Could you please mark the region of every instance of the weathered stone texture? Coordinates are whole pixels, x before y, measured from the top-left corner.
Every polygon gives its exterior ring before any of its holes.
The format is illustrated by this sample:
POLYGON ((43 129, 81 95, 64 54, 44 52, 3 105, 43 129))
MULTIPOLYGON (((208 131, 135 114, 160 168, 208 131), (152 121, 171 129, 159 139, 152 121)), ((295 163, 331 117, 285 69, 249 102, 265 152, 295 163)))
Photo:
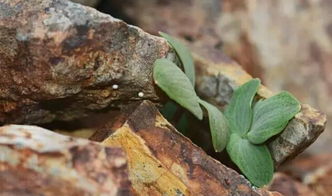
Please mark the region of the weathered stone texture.
POLYGON ((55 196, 60 195, 77 196, 75 195, 98 196, 163 195, 199 195, 203 196, 216 195, 281 196, 278 193, 252 187, 250 183, 242 176, 210 157, 201 149, 174 129, 161 115, 153 103, 145 101, 138 106, 132 107, 116 119, 110 119, 114 121, 98 131, 93 138, 101 141, 106 147, 91 141, 64 136, 35 126, 13 125, 0 127, 0 195, 12 196, 39 195, 55 196))
MULTIPOLYGON (((159 101, 151 75, 153 61, 158 58, 167 56, 171 52, 165 40, 147 34, 135 27, 127 25, 121 21, 100 13, 91 8, 86 7, 63 0, 48 0, 41 3, 33 1, 9 1, 1 2, 1 6, 4 10, 0 18, 0 25, 4 27, 0 31, 4 35, 2 41, 6 47, 1 47, 0 59, 0 68, 4 73, 0 80, 0 122, 14 122, 39 123, 54 120, 69 120, 83 115, 92 110, 99 110, 112 106, 117 106, 141 99, 137 94, 141 90, 144 94, 143 100, 159 101), (115 84, 119 85, 118 89, 111 88, 115 84)), ((241 69, 237 64, 223 56, 217 46, 212 50, 218 53, 210 53, 212 42, 199 41, 190 43, 193 49, 214 62, 212 63, 196 56, 197 78, 197 89, 200 96, 221 107, 227 104, 235 88, 252 77, 241 69), (215 58, 209 54, 219 54, 215 58)), ((325 128, 326 116, 304 104, 302 110, 289 125, 285 132, 269 144, 277 166, 288 158, 295 156, 312 143, 325 128)), ((157 18, 147 14, 158 14, 154 9, 155 4, 151 1, 147 6, 146 11, 137 17, 137 21, 144 21, 145 14, 154 20, 141 24, 145 27, 156 30, 158 24, 167 18, 157 18)), ((216 0, 205 4, 202 0, 190 4, 191 13, 203 8, 216 8, 209 14, 216 14, 220 12, 216 0)), ((205 30, 201 25, 206 23, 198 23, 195 40, 204 35, 204 30, 208 31, 206 40, 210 39, 214 24, 211 20, 206 26, 205 30)), ((156 4, 160 10, 161 16, 171 9, 170 4, 156 4)), ((180 13, 178 20, 171 20, 176 22, 189 20, 194 26, 194 19, 180 13)), ((261 97, 266 98, 273 94, 267 89, 262 87, 259 93, 261 97)), ((212 16, 204 12, 197 12, 204 15, 204 20, 212 16)), ((141 1, 137 1, 134 6, 142 6, 141 1)), ((184 6, 182 1, 178 1, 175 5, 184 6)))
POLYGON ((165 40, 148 34, 136 27, 128 25, 122 21, 101 13, 91 8, 64 0, 47 0, 43 1, 33 0, 28 1, 22 0, 8 1, 0 1, 0 69, 1 73, 0 84, 0 123, 41 123, 51 121, 55 119, 62 120, 69 120, 84 115, 90 111, 102 109, 111 106, 117 106, 141 99, 137 92, 144 92, 144 99, 158 100, 154 87, 151 72, 153 62, 158 58, 165 57, 168 53, 169 47, 165 40), (111 88, 113 84, 118 84, 118 89, 111 88))
POLYGON ((318 196, 327 196, 332 194, 332 183, 331 179, 332 175, 332 153, 326 153, 324 154, 315 155, 309 156, 305 156, 299 157, 293 160, 288 164, 281 169, 286 173, 287 173, 295 179, 297 179, 301 182, 306 185, 318 196))
POLYGON ((0 128, 0 195, 12 196, 39 195, 53 196, 58 195, 78 196, 76 195, 93 196, 97 195, 104 196, 133 195, 131 184, 128 178, 127 161, 125 154, 121 149, 117 148, 104 147, 96 143, 86 140, 80 139, 76 139, 66 136, 60 135, 38 127, 17 125, 8 125, 0 128))
POLYGON ((276 191, 277 191, 281 193, 286 196, 316 196, 316 194, 310 187, 303 183, 283 173, 278 172, 274 174, 274 175, 272 183, 269 186, 269 190, 276 191))
POLYGON ((151 102, 145 101, 134 109, 129 110, 120 116, 118 120, 106 126, 98 131, 92 138, 99 141, 108 146, 114 146, 123 148, 128 157, 129 173, 129 177, 135 190, 142 195, 199 195, 203 196, 216 195, 263 195, 279 195, 276 193, 272 193, 262 189, 254 189, 247 180, 235 171, 224 166, 224 165, 210 157, 201 149, 195 145, 188 139, 175 130, 174 127, 165 120, 151 102))

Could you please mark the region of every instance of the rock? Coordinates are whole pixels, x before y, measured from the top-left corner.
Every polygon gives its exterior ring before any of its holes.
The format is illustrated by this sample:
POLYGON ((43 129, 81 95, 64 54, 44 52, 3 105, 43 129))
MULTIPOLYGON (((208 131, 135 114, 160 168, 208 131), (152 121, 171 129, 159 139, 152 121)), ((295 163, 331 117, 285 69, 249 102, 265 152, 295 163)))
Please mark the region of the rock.
POLYGON ((62 195, 74 196, 79 195, 112 195, 116 196, 121 195, 125 196, 130 195, 134 195, 128 176, 127 161, 125 154, 121 149, 113 147, 104 147, 97 143, 86 140, 73 138, 57 134, 47 130, 34 126, 12 125, 0 127, 0 195, 12 196, 35 195, 45 195, 49 196, 62 195))
POLYGON ((320 112, 305 104, 302 104, 301 112, 296 115, 293 120, 291 120, 283 132, 276 138, 269 143, 269 148, 276 163, 277 161, 277 167, 281 163, 285 161, 293 158, 306 149, 310 145, 315 141, 325 128, 326 122, 326 116, 320 112))
POLYGON ((119 147, 123 148, 127 155, 129 168, 129 177, 136 192, 145 195, 226 195, 280 195, 276 193, 269 192, 263 189, 259 189, 253 188, 247 180, 236 172, 210 157, 201 149, 195 145, 188 139, 175 130, 175 128, 164 119, 152 103, 148 101, 144 101, 134 109, 132 108, 123 113, 118 119, 96 132, 92 139, 100 141, 105 145, 113 147, 119 147))
POLYGON ((50 196, 61 195, 113 195, 122 196, 139 195, 143 196, 150 195, 242 195, 269 196, 282 196, 276 192, 269 192, 265 188, 259 189, 252 187, 246 179, 233 170, 226 167, 210 157, 202 150, 174 129, 160 114, 155 106, 151 102, 145 101, 138 106, 132 107, 112 122, 96 133, 107 147, 102 146, 98 143, 83 139, 74 138, 58 134, 39 127, 20 125, 11 125, 0 127, 0 195, 16 196, 31 195, 46 195, 50 196), (107 136, 105 132, 112 135, 107 136))
POLYGON ((279 172, 274 174, 274 177, 272 182, 270 186, 269 184, 269 190, 273 191, 277 191, 281 193, 286 196, 316 196, 315 192, 312 190, 306 185, 296 180, 285 174, 279 172))
MULTIPOLYGON (((165 40, 148 34, 137 28, 87 7, 63 0, 47 0, 42 3, 31 1, 21 1, 20 7, 12 2, 1 2, 0 6, 7 12, 0 12, 0 32, 2 39, 0 54, 0 69, 4 75, 0 79, 0 123, 18 122, 23 123, 42 123, 54 120, 69 120, 80 117, 90 112, 124 105, 142 99, 158 102, 162 95, 156 92, 151 75, 153 61, 158 58, 174 55, 165 40), (138 96, 139 91, 144 93, 144 98, 138 96)), ((218 53, 218 59, 211 62, 196 55, 197 75, 197 91, 204 98, 221 107, 227 104, 233 92, 234 88, 250 79, 250 75, 243 71, 237 64, 218 53)), ((270 143, 270 148, 277 165, 301 152, 314 141, 325 128, 326 116, 304 104, 302 110, 289 125, 284 133, 270 143)), ((273 94, 263 86, 259 93, 263 97, 267 97, 273 94)), ((199 45, 193 48, 205 48, 199 45)))
POLYGON ((86 139, 90 137, 94 134, 95 130, 93 129, 78 129, 73 131, 71 130, 72 131, 62 130, 54 130, 54 132, 65 135, 78 138, 84 138, 86 139))
POLYGON ((170 48, 164 39, 147 34, 137 27, 128 25, 122 21, 101 13, 94 9, 64 0, 46 0, 41 2, 36 0, 27 1, 19 0, 17 1, 0 1, 0 70, 2 74, 0 78, 0 124, 7 123, 43 123, 55 120, 69 120, 83 116, 92 111, 104 109, 108 107, 118 107, 129 102, 143 99, 158 100, 152 78, 152 65, 155 60, 166 56, 170 48), (143 98, 138 96, 139 91, 145 94, 143 98))
POLYGON ((332 185, 331 181, 332 175, 332 153, 323 153, 317 155, 309 156, 305 156, 299 157, 289 162, 286 166, 282 167, 282 170, 287 173, 294 178, 298 179, 304 184, 311 188, 315 193, 315 195, 320 196, 326 196, 332 194, 332 185))
MULTIPOLYGON (((224 58, 223 52, 225 48, 222 37, 226 32, 220 33, 224 30, 219 28, 222 24, 219 23, 222 14, 223 6, 229 2, 229 0, 208 0, 204 1, 198 0, 179 0, 175 1, 169 0, 164 0, 160 1, 156 0, 138 0, 134 1, 118 0, 112 0, 113 2, 117 2, 121 10, 122 16, 130 21, 133 21, 135 25, 142 27, 146 31, 153 34, 158 34, 158 31, 166 32, 170 34, 186 40, 191 50, 215 63, 222 62, 224 58), (144 9, 144 12, 140 11, 144 9)), ((240 50, 235 52, 238 53, 250 56, 249 51, 242 51, 240 50)), ((233 0, 234 4, 241 4, 240 0, 233 0)), ((230 38, 238 36, 235 32, 234 36, 227 34, 230 38)), ((233 26, 237 27, 237 23, 233 26)))

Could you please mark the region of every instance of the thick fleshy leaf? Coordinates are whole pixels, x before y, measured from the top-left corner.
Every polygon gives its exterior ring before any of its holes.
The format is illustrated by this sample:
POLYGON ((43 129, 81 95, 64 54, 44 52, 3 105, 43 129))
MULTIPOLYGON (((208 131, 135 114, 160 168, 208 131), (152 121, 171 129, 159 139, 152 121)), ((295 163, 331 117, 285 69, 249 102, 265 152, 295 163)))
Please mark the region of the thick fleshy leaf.
POLYGON ((230 131, 234 133, 238 133, 239 135, 243 135, 247 133, 248 132, 251 125, 252 119, 252 102, 255 95, 260 84, 260 80, 256 79, 253 79, 248 82, 242 85, 238 88, 234 92, 230 102, 226 109, 225 114, 225 115, 228 120, 230 127, 230 131))
POLYGON ((204 117, 203 116, 202 110, 199 104, 199 99, 195 92, 195 91, 188 78, 182 71, 181 69, 177 67, 174 63, 169 60, 165 59, 157 59, 154 64, 153 75, 155 82, 169 97, 180 105, 188 110, 192 113, 200 120, 204 117))
POLYGON ((228 138, 228 124, 226 119, 220 110, 211 104, 203 100, 200 100, 200 103, 205 107, 208 112, 209 122, 211 132, 212 140, 213 145, 216 152, 219 152, 223 150, 226 146, 228 138))
POLYGON ((189 50, 186 46, 176 39, 169 35, 165 33, 161 32, 158 33, 169 42, 169 43, 174 49, 179 57, 184 69, 184 71, 187 76, 191 82, 194 87, 195 84, 195 71, 193 58, 190 51, 189 50))
POLYGON ((256 103, 253 110, 254 114, 253 115, 253 119, 252 126, 248 134, 248 138, 251 142, 255 144, 259 144, 263 143, 270 138, 275 135, 281 132, 287 125, 289 120, 293 118, 300 110, 301 107, 299 102, 288 92, 283 92, 264 100, 256 103))
POLYGON ((274 169, 273 162, 272 158, 268 149, 266 145, 257 145, 250 143, 247 139, 241 138, 237 133, 230 135, 230 139, 227 145, 227 151, 231 158, 233 162, 237 165, 244 175, 248 178, 250 182, 256 186, 260 187, 267 184, 271 181, 273 174, 274 169))

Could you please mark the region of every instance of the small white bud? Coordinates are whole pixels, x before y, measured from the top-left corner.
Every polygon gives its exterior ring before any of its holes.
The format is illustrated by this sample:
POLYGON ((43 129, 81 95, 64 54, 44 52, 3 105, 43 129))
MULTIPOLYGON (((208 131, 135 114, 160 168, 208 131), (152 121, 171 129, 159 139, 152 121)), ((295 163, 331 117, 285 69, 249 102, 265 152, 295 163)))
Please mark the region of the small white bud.
POLYGON ((119 85, 115 84, 113 84, 112 86, 112 90, 113 89, 115 90, 119 88, 119 85))
POLYGON ((139 97, 143 97, 144 95, 144 93, 143 92, 139 92, 138 95, 139 97))

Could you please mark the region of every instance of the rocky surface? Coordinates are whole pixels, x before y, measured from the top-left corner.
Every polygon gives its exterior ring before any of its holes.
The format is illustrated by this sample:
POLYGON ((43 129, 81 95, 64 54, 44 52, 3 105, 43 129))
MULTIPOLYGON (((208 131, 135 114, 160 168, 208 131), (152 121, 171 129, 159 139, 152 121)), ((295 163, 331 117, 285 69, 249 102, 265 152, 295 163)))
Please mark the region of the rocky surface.
MULTIPOLYGON (((146 33, 135 27, 90 8, 64 0, 26 1, 21 0, 9 1, 0 1, 0 69, 2 73, 0 80, 0 124, 9 123, 43 123, 55 120, 72 120, 92 112, 118 107, 143 99, 159 102, 162 95, 156 92, 151 75, 153 61, 173 54, 165 40, 146 33), (138 92, 143 92, 143 97, 138 96, 138 92)), ((260 53, 267 45, 255 42, 250 37, 257 34, 243 34, 241 25, 232 17, 244 16, 240 10, 253 11, 261 7, 237 1, 218 0, 204 1, 195 0, 183 1, 163 1, 149 0, 136 1, 129 6, 124 6, 128 15, 136 16, 136 23, 155 34, 159 29, 185 38, 193 50, 200 54, 195 60, 198 71, 197 89, 200 95, 221 108, 228 102, 235 88, 251 78, 242 68, 219 52, 223 49, 243 64, 245 68, 255 75, 260 75, 275 89, 281 87, 287 90, 284 81, 297 85, 299 80, 279 80, 269 74, 270 67, 277 66, 273 58, 260 53), (240 33, 227 33, 227 27, 232 29, 241 28, 240 33), (267 60, 271 60, 270 64, 263 65, 267 60), (252 65, 260 62, 258 68, 252 65), (277 88, 272 82, 279 82, 277 88), (258 52, 252 49, 257 46, 258 52), (268 80, 270 75, 274 80, 268 80)), ((208 156, 200 149, 174 130, 174 128, 163 119, 150 102, 145 102, 128 118, 129 114, 111 129, 99 136, 105 145, 122 147, 129 158, 129 178, 135 190, 145 194, 156 194, 161 192, 178 193, 222 193, 230 195, 279 195, 263 190, 253 190, 245 179, 208 156)), ((104 163, 108 149, 84 140, 69 139, 38 128, 8 126, 0 129, 0 150, 6 153, 0 163, 0 175, 5 181, 0 187, 4 194, 18 195, 21 189, 16 189, 13 185, 16 181, 34 194, 47 191, 58 194, 75 195, 84 193, 101 195, 124 194, 132 194, 131 185, 123 175, 128 171, 123 167, 126 161, 122 150, 110 148, 115 154, 111 161, 104 163), (65 166, 65 162, 75 162, 75 154, 72 149, 87 151, 99 157, 94 161, 65 166), (53 175, 52 164, 61 165, 62 171, 73 171, 69 179, 53 175), (106 179, 95 175, 95 168, 106 173, 111 166, 117 171, 106 179), (77 187, 71 180, 79 178, 95 187, 90 190, 85 186, 77 187), (53 142, 59 141, 52 150, 59 151, 59 155, 48 152, 49 147, 46 138, 56 138, 53 142), (55 186, 43 186, 44 180, 55 186), (55 189, 60 186, 69 187, 64 190, 55 189), (15 164, 17 160, 22 162, 24 166, 15 164), (23 182, 34 181, 31 186, 23 182), (37 168, 33 166, 41 161, 37 168), (101 181, 99 185, 93 181, 101 181)), ((325 128, 326 115, 303 103, 301 112, 291 121, 283 133, 270 142, 270 148, 277 165, 301 152, 314 141, 325 128)), ((312 182, 318 189, 329 190, 325 183, 331 172, 328 167, 327 174, 320 183, 312 182)), ((325 45, 317 39, 318 49, 313 45, 311 58, 323 52, 319 48, 325 45)), ((272 92, 262 86, 258 95, 263 98, 271 96, 272 92)), ((279 70, 286 77, 297 78, 289 75, 286 68, 271 69, 275 74, 279 70)), ((302 67, 296 62, 290 71, 303 74, 302 67)), ((324 63, 323 69, 328 71, 326 64, 328 57, 321 57, 313 62, 324 63)), ((292 92, 301 97, 297 90, 290 88, 292 92)), ((267 6, 270 0, 260 4, 267 6)), ((317 80, 305 80, 314 84, 317 80)), ((277 57, 282 58, 284 54, 278 53, 277 57)), ((256 18, 250 15, 249 20, 256 18)), ((317 4, 309 3, 309 7, 317 4)))
MULTIPOLYGON (((238 0, 179 0, 175 1, 169 0, 138 0, 134 1, 128 0, 112 0, 119 4, 121 9, 120 14, 135 25, 142 27, 146 31, 153 34, 158 34, 158 31, 166 32, 187 41, 190 46, 190 49, 202 56, 216 63, 223 61, 224 57, 223 53, 224 51, 228 52, 228 48, 225 48, 222 36, 227 34, 227 38, 237 37, 238 33, 232 34, 233 33, 224 32, 224 28, 220 28, 223 24, 220 22, 223 10, 228 8, 227 4, 233 3, 237 5, 242 3, 238 0), (144 9, 144 12, 140 11, 144 9)), ((233 53, 250 56, 250 51, 244 50, 233 50, 233 53)), ((247 65, 247 63, 243 63, 243 61, 237 61, 242 65, 247 65)), ((236 27, 241 24, 231 24, 236 27)))
POLYGON ((52 196, 59 195, 77 196, 78 195, 91 196, 95 195, 106 196, 134 195, 128 176, 127 161, 124 151, 118 148, 104 147, 99 144, 86 140, 73 138, 57 134, 48 130, 33 126, 13 125, 0 127, 0 195, 11 196, 40 195, 52 196))
MULTIPOLYGON (((0 23, 1 47, 0 54, 0 69, 4 75, 0 78, 0 123, 41 123, 56 120, 70 120, 94 111, 125 105, 136 100, 146 99, 158 102, 160 97, 155 90, 151 74, 152 70, 152 65, 155 59, 171 55, 172 52, 164 39, 152 36, 135 27, 129 25, 108 15, 102 14, 91 8, 63 0, 48 0, 41 3, 36 1, 18 1, 1 1, 0 23), (143 92, 144 96, 139 98, 138 92, 143 92)), ((222 107, 227 104, 233 92, 234 88, 252 78, 235 63, 225 57, 220 53, 216 53, 218 58, 209 57, 213 62, 208 61, 196 55, 197 77, 197 89, 199 94, 211 102, 222 107)), ((270 143, 270 147, 277 165, 301 152, 314 141, 325 128, 326 119, 325 115, 307 105, 303 105, 302 110, 288 126, 283 134, 270 143)), ((260 91, 261 98, 273 95, 268 89, 262 87, 260 91)), ((198 44, 195 48, 202 52, 203 57, 210 54, 206 48, 198 44)), ((147 14, 152 14, 148 11, 154 4, 147 4, 147 14)), ((166 7, 160 11, 171 9, 165 4, 159 4, 166 7)), ((199 7, 195 7, 192 11, 196 12, 199 7)), ((145 15, 138 15, 138 20, 145 15)), ((211 29, 208 22, 206 29, 211 29)), ((157 17, 156 21, 163 20, 157 17)), ((179 6, 184 2, 179 1, 179 6)))
POLYGON ((316 194, 310 187, 303 183, 283 173, 277 172, 279 173, 275 173, 273 179, 272 183, 269 186, 269 190, 276 191, 276 190, 286 196, 316 196, 316 194))
POLYGON ((269 192, 263 189, 259 189, 253 188, 247 180, 236 172, 210 157, 202 150, 181 134, 161 116, 156 107, 151 102, 145 101, 134 109, 130 109, 123 113, 119 118, 98 131, 91 139, 99 141, 108 146, 122 147, 128 156, 129 174, 132 184, 137 193, 144 195, 199 195, 203 196, 216 195, 263 195, 280 195, 276 193, 269 192))
POLYGON ((153 103, 146 101, 137 106, 132 107, 115 120, 96 133, 93 138, 101 141, 106 147, 92 141, 64 136, 35 126, 13 125, 0 127, 0 195, 16 196, 31 195, 73 195, 111 195, 123 196, 138 195, 216 195, 281 196, 276 192, 270 192, 265 189, 253 188, 247 180, 236 172, 210 157, 201 149, 174 129, 161 115, 153 103))
POLYGON ((14 1, 0 1, 0 70, 2 74, 0 78, 0 123, 43 123, 55 120, 68 120, 79 117, 95 110, 100 110, 112 106, 117 107, 132 101, 144 99, 158 100, 154 87, 152 77, 152 64, 158 58, 165 57, 169 51, 169 47, 165 40, 148 34, 136 27, 128 25, 122 21, 101 13, 94 9, 64 0, 27 1, 22 0, 14 1), (143 98, 138 96, 139 91, 144 93, 143 98))
POLYGON ((290 162, 285 166, 281 168, 283 172, 288 173, 290 176, 306 185, 313 191, 314 191, 317 196, 328 196, 332 194, 332 185, 331 181, 332 173, 332 153, 324 153, 319 155, 305 156, 299 157, 295 159, 290 162))

